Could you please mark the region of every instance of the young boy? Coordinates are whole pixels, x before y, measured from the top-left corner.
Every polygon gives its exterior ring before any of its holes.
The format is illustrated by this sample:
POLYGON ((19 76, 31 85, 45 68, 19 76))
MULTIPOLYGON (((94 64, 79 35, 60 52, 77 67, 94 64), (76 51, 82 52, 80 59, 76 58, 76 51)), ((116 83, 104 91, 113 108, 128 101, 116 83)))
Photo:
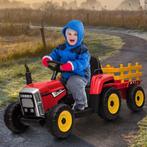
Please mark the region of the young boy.
POLYGON ((42 61, 43 65, 47 67, 48 65, 47 61, 50 60, 59 61, 64 64, 60 66, 60 70, 65 72, 61 73, 61 78, 66 84, 66 86, 69 91, 72 95, 75 101, 73 108, 75 110, 84 110, 87 106, 88 108, 87 100, 86 91, 85 93, 85 88, 87 84, 90 80, 90 55, 88 50, 86 46, 83 42, 84 38, 84 27, 82 22, 78 20, 72 20, 65 25, 62 31, 63 34, 65 38, 65 43, 61 45, 60 45, 51 52, 48 56, 43 56, 42 61))

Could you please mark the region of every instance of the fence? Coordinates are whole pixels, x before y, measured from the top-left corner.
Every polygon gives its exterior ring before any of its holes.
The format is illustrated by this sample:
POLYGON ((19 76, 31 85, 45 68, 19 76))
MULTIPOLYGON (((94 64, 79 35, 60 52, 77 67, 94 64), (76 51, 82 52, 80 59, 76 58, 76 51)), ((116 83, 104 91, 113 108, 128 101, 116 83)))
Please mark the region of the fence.
POLYGON ((120 64, 118 68, 116 68, 110 65, 109 64, 104 67, 102 67, 103 72, 107 74, 111 74, 113 75, 115 80, 121 80, 122 84, 125 80, 127 80, 131 81, 135 79, 136 80, 140 80, 140 79, 142 75, 141 68, 142 70, 142 65, 141 65, 138 63, 137 63, 134 65, 133 65, 130 63, 127 64, 129 65, 125 67, 123 64, 120 64))

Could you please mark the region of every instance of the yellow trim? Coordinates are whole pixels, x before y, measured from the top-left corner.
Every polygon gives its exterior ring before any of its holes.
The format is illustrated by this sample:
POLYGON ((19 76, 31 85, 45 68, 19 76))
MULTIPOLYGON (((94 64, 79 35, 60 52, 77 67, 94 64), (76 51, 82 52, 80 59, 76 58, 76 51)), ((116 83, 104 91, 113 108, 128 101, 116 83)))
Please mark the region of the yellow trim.
POLYGON ((138 90, 135 95, 135 102, 138 107, 141 107, 144 102, 144 98, 145 100, 143 92, 140 90, 138 90), (138 100, 138 98, 139 98, 139 99, 138 100))
POLYGON ((65 133, 65 132, 69 131, 72 125, 72 116, 70 112, 66 110, 67 111, 62 111, 59 116, 58 121, 58 127, 60 131, 65 133))
POLYGON ((137 79, 135 80, 140 80, 140 79, 142 75, 141 68, 142 70, 142 65, 141 65, 138 63, 137 63, 134 65, 133 65, 130 63, 128 63, 128 66, 124 66, 123 64, 120 64, 118 68, 116 68, 110 65, 109 64, 104 67, 102 67, 103 72, 106 74, 111 74, 113 75, 115 80, 121 80, 122 84, 125 80, 133 81, 131 80, 137 79))
POLYGON ((120 103, 118 95, 114 93, 112 93, 108 98, 108 109, 111 114, 116 114, 118 112, 120 105, 120 103))

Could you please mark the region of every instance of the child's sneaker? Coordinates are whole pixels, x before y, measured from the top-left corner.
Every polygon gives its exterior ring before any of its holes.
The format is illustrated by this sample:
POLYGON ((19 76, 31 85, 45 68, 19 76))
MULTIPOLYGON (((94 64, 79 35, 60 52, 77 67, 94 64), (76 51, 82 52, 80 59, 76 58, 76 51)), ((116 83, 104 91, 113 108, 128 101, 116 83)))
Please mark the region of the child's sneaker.
POLYGON ((75 104, 77 103, 74 103, 72 109, 72 110, 77 111, 81 111, 85 110, 85 108, 89 107, 86 105, 87 106, 77 105, 75 104))

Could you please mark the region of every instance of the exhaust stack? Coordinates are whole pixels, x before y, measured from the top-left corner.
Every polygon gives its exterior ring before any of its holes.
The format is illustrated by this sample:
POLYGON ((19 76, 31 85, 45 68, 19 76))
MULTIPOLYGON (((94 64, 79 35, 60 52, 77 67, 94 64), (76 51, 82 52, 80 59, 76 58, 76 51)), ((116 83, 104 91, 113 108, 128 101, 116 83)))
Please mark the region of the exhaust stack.
POLYGON ((25 64, 26 74, 25 72, 26 82, 27 85, 32 83, 32 80, 31 73, 27 64, 25 64))

